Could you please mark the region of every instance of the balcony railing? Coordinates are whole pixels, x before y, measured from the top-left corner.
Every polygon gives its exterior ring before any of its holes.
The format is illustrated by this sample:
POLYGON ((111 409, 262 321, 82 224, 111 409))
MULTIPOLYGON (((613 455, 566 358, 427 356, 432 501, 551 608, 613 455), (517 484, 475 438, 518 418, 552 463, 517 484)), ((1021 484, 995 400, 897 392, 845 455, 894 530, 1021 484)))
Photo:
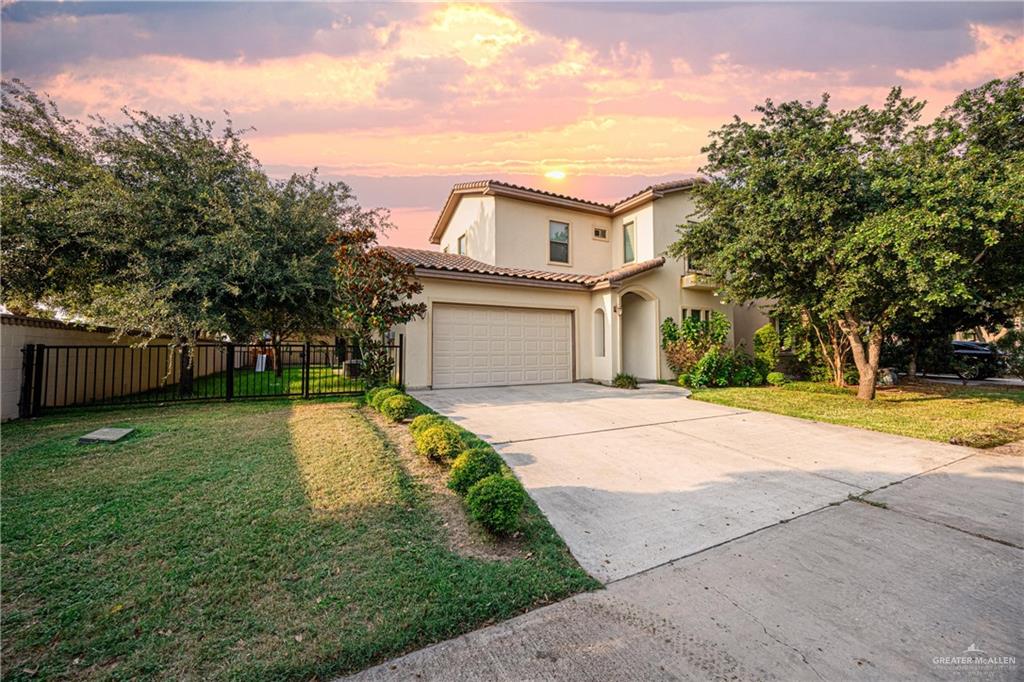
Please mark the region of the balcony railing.
POLYGON ((690 290, 711 291, 716 290, 716 283, 706 274, 701 272, 691 271, 681 277, 681 288, 690 290))

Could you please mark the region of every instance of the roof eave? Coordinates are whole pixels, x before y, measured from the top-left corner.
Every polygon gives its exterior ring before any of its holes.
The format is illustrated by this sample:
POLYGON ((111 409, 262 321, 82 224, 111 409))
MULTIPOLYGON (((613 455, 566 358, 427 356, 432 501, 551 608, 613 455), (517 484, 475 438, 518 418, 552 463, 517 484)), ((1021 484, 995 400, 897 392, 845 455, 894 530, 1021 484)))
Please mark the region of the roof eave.
POLYGON ((612 210, 608 207, 570 199, 561 198, 499 185, 489 187, 489 194, 526 201, 533 203, 572 209, 578 211, 604 216, 610 216, 612 210))
POLYGON ((430 235, 429 241, 433 244, 439 244, 450 220, 462 197, 466 195, 476 194, 485 195, 489 188, 485 185, 478 187, 453 188, 450 193, 444 205, 436 223, 430 235))
POLYGON ((466 281, 491 284, 523 286, 578 291, 583 292, 591 290, 586 284, 575 282, 564 282, 517 277, 484 273, 474 273, 430 268, 416 267, 415 276, 423 278, 442 279, 460 281, 466 281))

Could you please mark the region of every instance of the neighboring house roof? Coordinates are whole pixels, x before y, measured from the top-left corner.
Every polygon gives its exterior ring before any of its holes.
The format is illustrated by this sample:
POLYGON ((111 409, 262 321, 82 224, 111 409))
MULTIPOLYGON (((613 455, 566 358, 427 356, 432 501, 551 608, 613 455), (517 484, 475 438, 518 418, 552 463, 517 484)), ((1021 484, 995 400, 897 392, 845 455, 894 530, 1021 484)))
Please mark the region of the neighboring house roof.
POLYGON ((688 188, 705 181, 701 176, 651 185, 614 204, 607 204, 494 180, 484 180, 455 184, 452 189, 430 235, 430 243, 440 243, 440 238, 463 195, 483 195, 502 196, 596 214, 610 217, 668 193, 688 188))
POLYGON ((492 265, 461 255, 401 247, 382 247, 400 261, 415 266, 418 275, 468 280, 592 290, 617 286, 622 281, 662 266, 666 260, 662 257, 627 265, 599 275, 595 275, 512 268, 492 265))

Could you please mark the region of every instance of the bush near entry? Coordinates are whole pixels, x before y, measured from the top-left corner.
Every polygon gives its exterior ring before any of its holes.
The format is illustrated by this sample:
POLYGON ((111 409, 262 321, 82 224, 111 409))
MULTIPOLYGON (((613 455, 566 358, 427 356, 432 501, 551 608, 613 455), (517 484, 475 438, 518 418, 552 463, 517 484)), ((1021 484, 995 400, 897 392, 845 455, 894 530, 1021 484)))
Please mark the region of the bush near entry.
POLYGON ((624 373, 619 373, 612 379, 612 385, 617 388, 628 389, 638 389, 638 384, 637 379, 632 375, 624 373))

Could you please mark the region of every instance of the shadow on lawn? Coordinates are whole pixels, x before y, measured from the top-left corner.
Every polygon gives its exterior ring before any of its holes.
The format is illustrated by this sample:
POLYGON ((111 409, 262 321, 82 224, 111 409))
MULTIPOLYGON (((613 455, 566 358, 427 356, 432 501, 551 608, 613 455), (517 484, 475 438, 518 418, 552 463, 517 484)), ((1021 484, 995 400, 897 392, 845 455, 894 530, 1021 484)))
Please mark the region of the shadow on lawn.
POLYGON ((530 560, 491 562, 460 557, 447 549, 442 523, 390 450, 351 404, 343 401, 265 401, 66 414, 4 427, 2 466, 4 580, 2 602, 5 679, 62 677, 184 677, 250 679, 326 679, 593 586, 546 523, 529 528, 530 560), (110 446, 77 446, 77 436, 104 424, 137 427, 134 437, 110 446))

